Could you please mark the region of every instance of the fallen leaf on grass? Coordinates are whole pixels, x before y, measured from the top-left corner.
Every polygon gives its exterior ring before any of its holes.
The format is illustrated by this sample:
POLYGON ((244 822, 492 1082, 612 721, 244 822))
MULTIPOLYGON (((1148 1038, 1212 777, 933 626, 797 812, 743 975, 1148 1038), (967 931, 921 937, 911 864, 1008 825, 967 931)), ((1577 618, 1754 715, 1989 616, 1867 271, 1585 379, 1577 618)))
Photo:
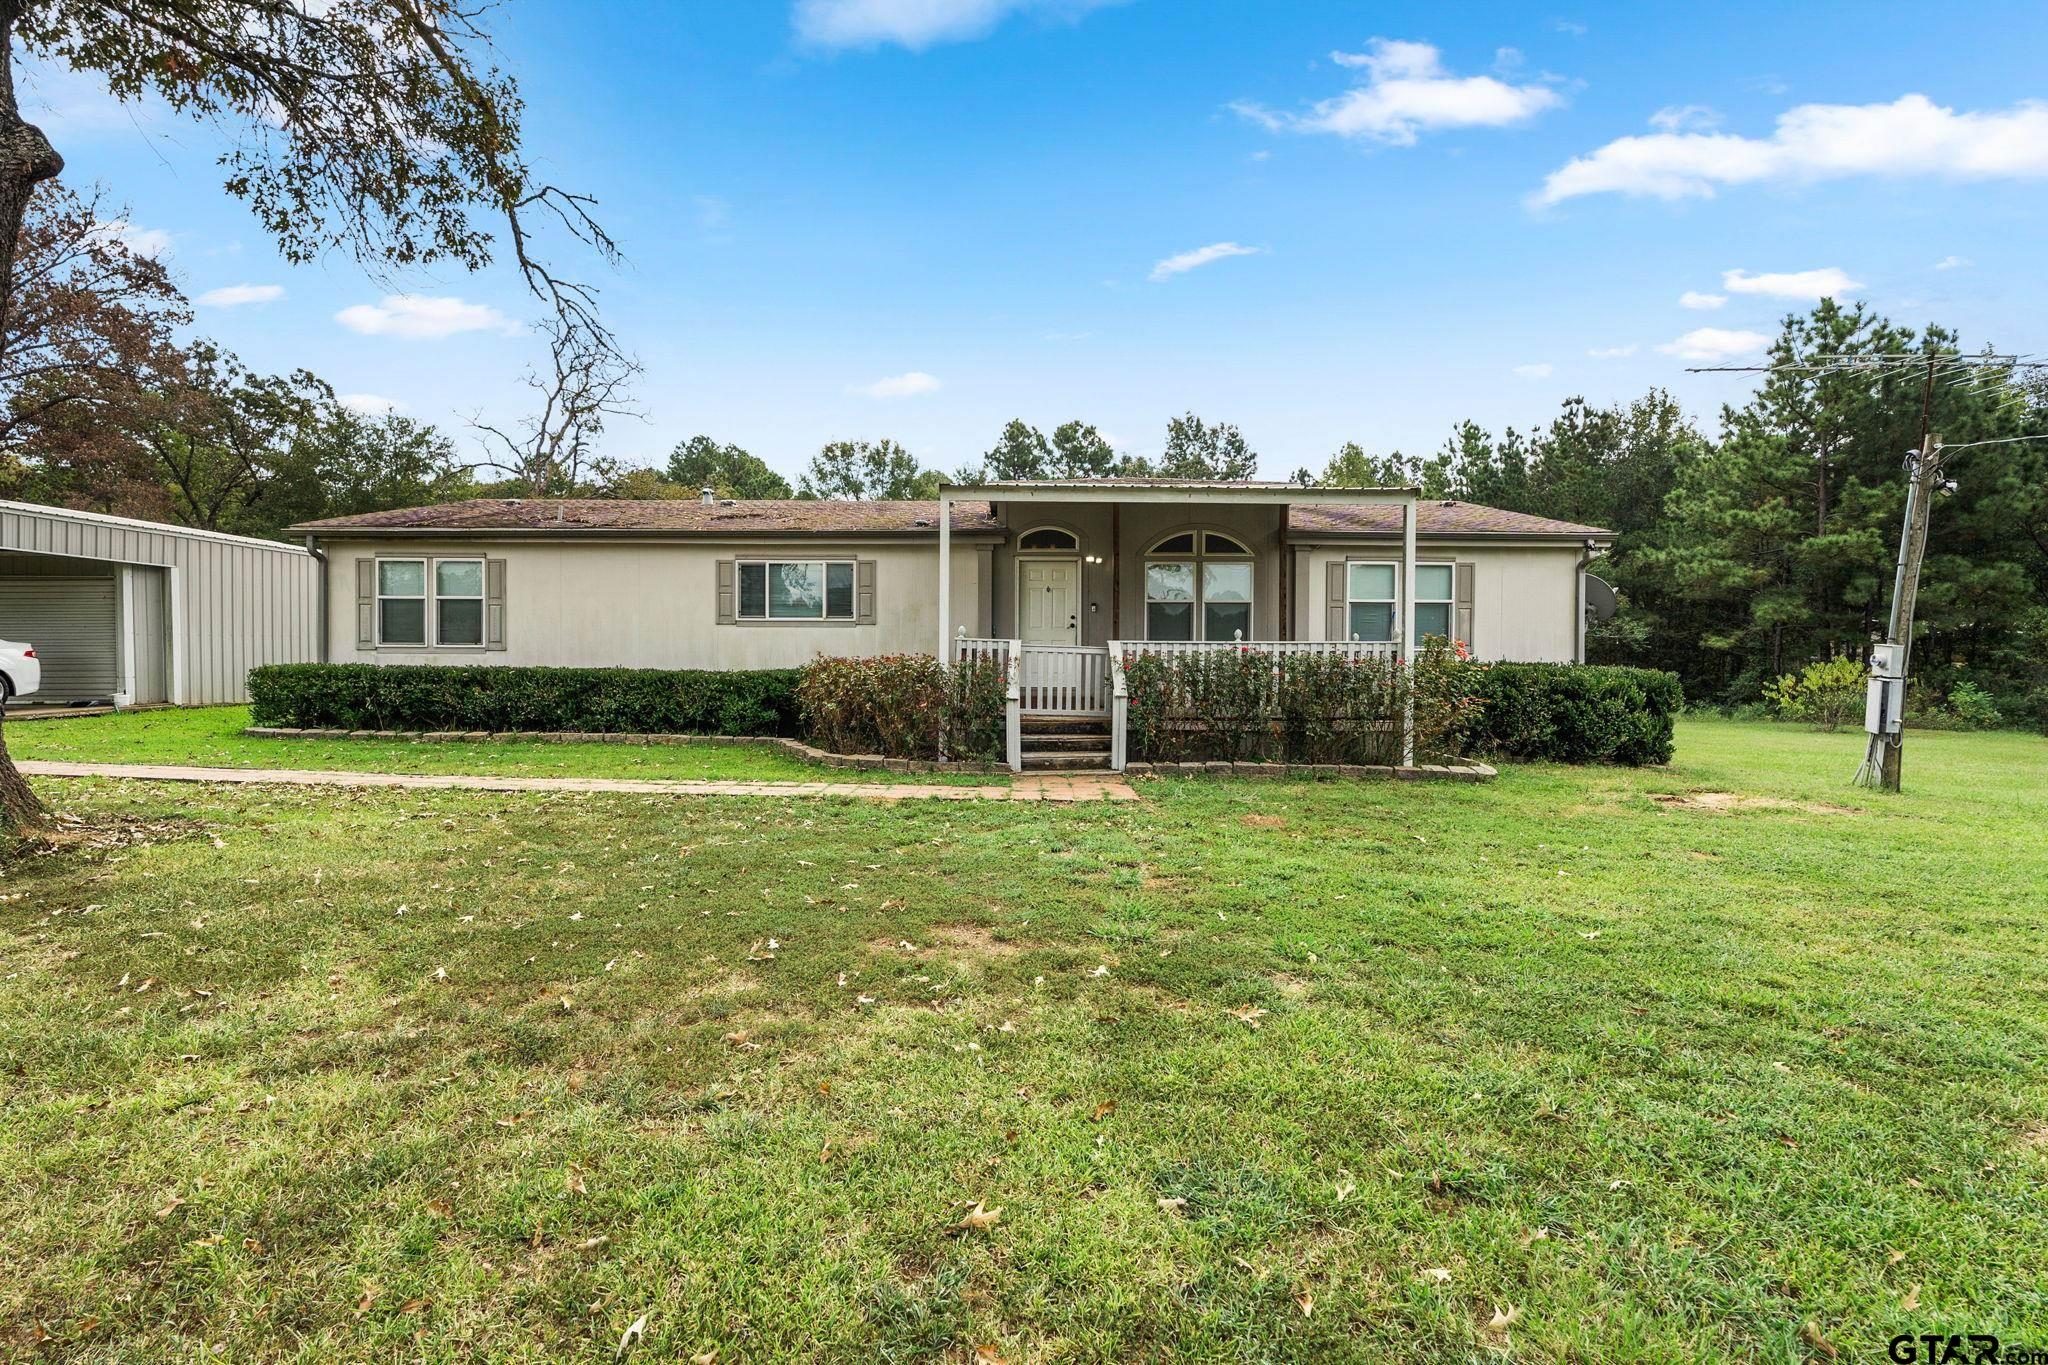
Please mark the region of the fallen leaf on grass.
POLYGON ((1918 1310, 1920 1306, 1920 1293, 1922 1288, 1921 1284, 1915 1283, 1901 1299, 1900 1304, 1901 1309, 1908 1312, 1913 1312, 1918 1310))
POLYGON ((1521 1247, 1526 1249, 1536 1242, 1549 1240, 1547 1229, 1539 1227, 1527 1231, 1518 1239, 1521 1247))
POLYGON ((1099 1102, 1090 1112, 1089 1121, 1093 1123, 1099 1123, 1115 1111, 1117 1104, 1117 1100, 1112 1099, 1099 1102))
POLYGON ((1839 1350, 1827 1340, 1816 1322, 1810 1319, 1801 1326, 1799 1337, 1821 1355, 1830 1360, 1837 1358, 1839 1350))
POLYGON ((1487 1326, 1487 1330, 1494 1332, 1502 1332, 1520 1320, 1522 1313, 1520 1308, 1511 1304, 1503 1306, 1497 1306, 1487 1326))
POLYGON ((1293 1298, 1304 1318, 1312 1316, 1315 1300, 1312 1292, 1304 1291, 1293 1298))
POLYGON ((1418 1272, 1420 1278, 1438 1284, 1445 1284, 1450 1282, 1452 1275, 1448 1269, 1440 1267, 1425 1268, 1418 1272))
POLYGON ((586 1239, 577 1245, 577 1251, 588 1252, 598 1250, 609 1244, 609 1236, 600 1234, 586 1239))
POLYGON ((579 1168, 571 1166, 565 1176, 565 1192, 571 1195, 581 1196, 587 1194, 587 1189, 584 1177, 579 1168))
POLYGON ((1156 1200, 1157 1207, 1164 1212, 1171 1213, 1180 1213, 1186 1207, 1187 1201, 1184 1197, 1163 1197, 1156 1200))
POLYGON ((426 1202, 426 1207, 429 1212, 444 1219, 453 1219, 452 1205, 444 1198, 436 1198, 426 1202))
POLYGON ((985 1202, 977 1200, 963 1217, 958 1226, 962 1229, 971 1230, 990 1231, 1001 1216, 1002 1210, 1000 1206, 994 1209, 985 1208, 985 1202))
POLYGON ((644 1338, 648 1317, 645 1313, 634 1320, 621 1336, 615 1355, 615 1359, 622 1358, 630 1347, 644 1338))
POLYGON ((973 1358, 974 1365, 1004 1365, 1003 1359, 995 1345, 980 1344, 975 1347, 973 1358))
POLYGON ((1260 1020, 1267 1016, 1269 1012, 1262 1008, 1248 1004, 1229 1011, 1230 1015, 1255 1030, 1261 1027, 1260 1020))
POLYGON ((1903 1261, 1906 1257, 1906 1252, 1894 1250, 1888 1254, 1886 1260, 1887 1265, 1895 1265, 1903 1261))
POLYGON ((373 1286, 366 1286, 360 1294, 356 1304, 355 1311, 358 1316, 365 1314, 374 1304, 378 1295, 377 1289, 373 1286))
POLYGON ((723 1035, 723 1041, 734 1046, 743 1045, 749 1041, 750 1033, 746 1030, 736 1030, 723 1035))

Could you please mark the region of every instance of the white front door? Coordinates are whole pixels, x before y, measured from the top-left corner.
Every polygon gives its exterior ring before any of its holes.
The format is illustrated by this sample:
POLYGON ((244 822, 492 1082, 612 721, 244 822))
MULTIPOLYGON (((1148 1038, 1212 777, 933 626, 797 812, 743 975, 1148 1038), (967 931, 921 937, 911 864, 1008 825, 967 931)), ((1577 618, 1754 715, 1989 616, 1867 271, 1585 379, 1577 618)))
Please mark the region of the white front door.
POLYGON ((1019 637, 1025 644, 1078 645, 1079 565, 1074 561, 1037 560, 1018 560, 1017 564, 1019 637))

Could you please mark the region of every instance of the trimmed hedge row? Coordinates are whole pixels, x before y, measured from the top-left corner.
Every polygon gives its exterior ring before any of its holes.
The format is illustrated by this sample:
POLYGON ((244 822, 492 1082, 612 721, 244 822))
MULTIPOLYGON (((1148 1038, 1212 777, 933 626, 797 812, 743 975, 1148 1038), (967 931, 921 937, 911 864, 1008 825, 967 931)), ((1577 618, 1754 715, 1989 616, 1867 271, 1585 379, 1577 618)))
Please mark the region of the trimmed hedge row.
POLYGON ((782 736, 795 734, 797 670, 709 671, 610 668, 333 664, 260 665, 248 674, 253 724, 261 726, 387 730, 563 731, 782 736))
POLYGON ((1464 721, 1460 730, 1463 752, 1477 756, 1570 763, 1665 764, 1673 755, 1673 724, 1683 705, 1682 688, 1676 674, 1637 667, 1543 663, 1467 665, 1464 689, 1481 703, 1464 721))

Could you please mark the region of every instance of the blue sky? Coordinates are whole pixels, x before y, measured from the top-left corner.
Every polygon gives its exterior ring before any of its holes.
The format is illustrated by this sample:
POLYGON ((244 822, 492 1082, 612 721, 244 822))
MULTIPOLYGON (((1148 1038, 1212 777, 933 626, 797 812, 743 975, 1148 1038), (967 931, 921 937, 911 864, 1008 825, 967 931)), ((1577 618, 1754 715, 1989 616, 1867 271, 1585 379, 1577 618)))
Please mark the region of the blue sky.
MULTIPOLYGON (((2038 350, 2048 291, 2039 260, 2048 190, 2048 6, 1989 4, 1958 15, 1921 5, 1431 6, 1205 0, 753 0, 683 5, 523 0, 500 11, 502 58, 524 83, 533 158, 559 183, 593 192, 630 262, 603 282, 606 315, 647 368, 636 394, 645 420, 615 422, 605 450, 643 464, 697 431, 737 442, 792 474, 827 439, 892 437, 946 470, 976 457, 1013 415, 1046 427, 1080 416, 1137 453, 1156 453, 1168 417, 1184 410, 1239 424, 1274 477, 1324 460, 1341 442, 1426 451, 1466 416, 1495 427, 1544 422, 1568 394, 1615 400, 1668 384, 1705 420, 1745 381, 1682 372, 1707 356, 1740 357, 1821 289, 1865 299, 1904 324, 1939 319, 2006 350, 2038 350)), ((213 135, 151 108, 123 109, 68 73, 43 73, 23 100, 58 141, 72 185, 103 183, 202 306, 198 326, 264 369, 310 368, 365 404, 386 400, 461 437, 465 417, 516 418, 532 307, 503 272, 369 281, 348 259, 290 268, 220 185, 213 135)))

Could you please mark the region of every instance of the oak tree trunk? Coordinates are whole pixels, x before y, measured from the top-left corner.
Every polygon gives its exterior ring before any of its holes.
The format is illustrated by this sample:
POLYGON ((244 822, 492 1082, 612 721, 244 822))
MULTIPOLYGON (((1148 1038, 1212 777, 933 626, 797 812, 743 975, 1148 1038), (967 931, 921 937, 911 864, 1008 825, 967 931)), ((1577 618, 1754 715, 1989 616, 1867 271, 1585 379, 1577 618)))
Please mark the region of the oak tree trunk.
POLYGON ((38 829, 48 821, 48 810, 14 765, 7 751, 4 735, 4 726, 0 726, 0 834, 19 835, 38 829))
MULTIPOLYGON (((12 317, 15 300, 15 270, 19 236, 27 203, 36 185, 59 174, 64 163, 41 130, 21 118, 15 91, 12 47, 15 25, 23 10, 25 0, 0 0, 0 349, 13 332, 12 317)), ((18 833, 41 826, 47 818, 46 808, 11 761, 0 732, 0 833, 18 833)))

